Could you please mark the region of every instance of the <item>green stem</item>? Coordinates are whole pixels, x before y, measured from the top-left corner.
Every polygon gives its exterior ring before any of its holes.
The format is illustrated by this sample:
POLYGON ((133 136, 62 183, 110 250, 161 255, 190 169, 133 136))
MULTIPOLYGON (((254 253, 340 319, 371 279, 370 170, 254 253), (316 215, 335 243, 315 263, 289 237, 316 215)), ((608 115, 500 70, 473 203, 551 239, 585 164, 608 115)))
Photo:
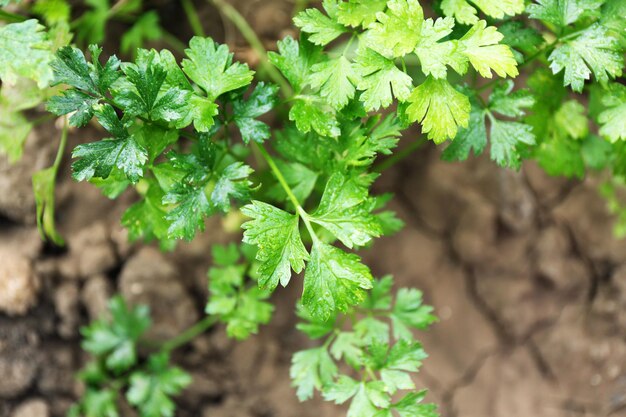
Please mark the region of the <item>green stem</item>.
POLYGON ((284 177, 282 173, 271 156, 263 146, 263 144, 255 143, 257 146, 261 155, 265 160, 276 178, 292 203, 296 209, 297 214, 301 217, 314 243, 319 240, 310 222, 308 213, 303 208, 284 177))
POLYGON ((5 11, 6 10, 0 10, 0 20, 2 20, 11 23, 22 22, 28 20, 28 18, 24 16, 17 14, 5 11))
POLYGON ((170 352, 186 344, 210 328, 218 322, 218 316, 213 315, 209 315, 192 326, 179 335, 167 341, 162 345, 161 350, 166 352, 170 352))
POLYGON ((60 165, 63 158, 67 142, 69 126, 68 125, 67 117, 64 117, 63 126, 61 137, 59 145, 55 159, 52 167, 54 172, 55 178, 60 165))
POLYGON ((421 138, 411 143, 405 148, 386 159, 381 162, 373 167, 373 171, 380 173, 390 168, 396 164, 409 156, 414 152, 422 147, 428 140, 421 138))
POLYGON ((129 4, 129 0, 120 0, 112 6, 107 13, 106 18, 107 20, 113 17, 119 13, 128 2, 129 4))
POLYGON ((182 5, 188 21, 195 35, 203 37, 206 36, 197 12, 191 0, 181 0, 182 5))
POLYGON ((258 56, 262 68, 273 82, 279 85, 282 93, 286 97, 290 97, 293 93, 292 89, 288 82, 284 79, 280 73, 269 61, 266 49, 254 31, 243 16, 232 6, 223 0, 209 0, 240 32, 253 49, 258 56))

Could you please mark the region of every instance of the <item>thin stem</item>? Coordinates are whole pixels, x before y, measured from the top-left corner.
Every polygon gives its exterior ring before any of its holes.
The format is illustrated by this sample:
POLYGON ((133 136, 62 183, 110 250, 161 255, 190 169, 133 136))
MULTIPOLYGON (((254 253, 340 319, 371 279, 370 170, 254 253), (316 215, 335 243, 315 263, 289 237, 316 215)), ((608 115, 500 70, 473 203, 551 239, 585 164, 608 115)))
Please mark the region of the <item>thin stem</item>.
POLYGON ((409 156, 414 152, 423 146, 428 140, 421 138, 411 143, 405 148, 378 164, 373 167, 373 171, 380 173, 390 168, 399 162, 403 160, 409 156))
POLYGON ((6 10, 0 10, 0 20, 2 20, 11 23, 22 22, 28 20, 28 18, 24 16, 17 14, 5 11, 6 10))
POLYGON ((308 213, 303 208, 275 162, 265 148, 260 143, 255 143, 257 146, 261 155, 265 160, 276 178, 292 203, 296 209, 297 214, 301 217, 314 243, 318 242, 319 240, 310 222, 308 213))
POLYGON ((234 7, 222 0, 209 0, 221 13, 224 16, 235 26, 250 45, 258 56, 261 67, 267 74, 272 81, 280 86, 281 91, 285 97, 290 97, 293 93, 291 87, 276 68, 270 64, 266 50, 261 41, 246 20, 234 7))
POLYGON ((53 168, 56 178, 56 174, 61 163, 63 158, 65 149, 67 144, 68 132, 69 128, 68 124, 67 117, 64 117, 63 126, 61 137, 59 145, 55 159, 53 164, 53 168))
POLYGON ((302 209, 300 204, 287 182, 282 173, 271 156, 269 154, 263 145, 255 142, 259 150, 261 155, 265 160, 282 187, 287 194, 288 197, 292 203, 298 211, 302 209))
POLYGON ((123 8, 125 6, 129 3, 129 0, 120 0, 112 6, 107 13, 106 18, 107 19, 109 19, 113 17, 120 12, 123 8))
POLYGON ((177 336, 167 341, 162 345, 161 350, 166 352, 170 352, 186 344, 210 328, 218 322, 218 316, 213 315, 209 315, 204 318, 177 336))
POLYGON ((194 6, 191 0, 181 0, 182 5, 188 21, 195 35, 203 37, 206 36, 198 15, 197 11, 194 6))

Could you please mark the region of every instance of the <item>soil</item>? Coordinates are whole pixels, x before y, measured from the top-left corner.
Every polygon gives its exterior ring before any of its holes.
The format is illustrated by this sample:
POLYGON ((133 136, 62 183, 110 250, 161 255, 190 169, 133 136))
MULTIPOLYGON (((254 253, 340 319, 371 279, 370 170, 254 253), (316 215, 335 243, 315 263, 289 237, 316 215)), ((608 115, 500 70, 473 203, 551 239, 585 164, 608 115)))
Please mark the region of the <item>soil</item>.
MULTIPOLYGON (((419 335, 430 355, 417 379, 419 384, 430 389, 429 399, 439 404, 444 417, 593 417, 626 416, 626 242, 612 237, 613 221, 597 191, 598 179, 589 178, 582 182, 548 178, 534 163, 526 163, 520 172, 503 171, 482 156, 461 164, 441 162, 437 148, 429 145, 385 174, 376 186, 378 191, 395 191, 393 207, 408 225, 399 235, 381 239, 362 254, 377 275, 394 274, 397 285, 422 288, 427 302, 435 306, 440 322, 419 335)), ((117 291, 132 302, 150 304, 155 325, 149 337, 165 340, 201 318, 206 297, 206 271, 210 265, 209 246, 239 239, 239 235, 222 232, 222 219, 211 219, 204 234, 167 255, 150 246, 130 244, 118 219, 134 198, 128 193, 116 201, 107 200, 95 187, 70 181, 69 155, 59 180, 57 201, 58 227, 69 243, 64 250, 42 244, 34 224, 34 208, 29 175, 51 163, 60 132, 53 124, 39 126, 29 137, 24 159, 13 166, 0 160, 0 417, 60 417, 84 389, 72 376, 88 358, 80 349, 79 327, 104 314, 107 299, 117 291)), ((179 398, 177 416, 243 417, 342 416, 346 411, 317 399, 300 404, 289 382, 289 365, 292 352, 312 344, 295 330, 293 308, 302 286, 296 278, 288 288, 278 290, 273 297, 277 309, 271 324, 243 343, 227 340, 223 327, 216 327, 174 354, 174 361, 192 374, 194 382, 179 398)), ((288 32, 290 2, 243 1, 235 2, 269 44, 288 32)), ((233 30, 217 21, 212 36, 236 44, 239 57, 253 57, 233 30)), ((70 146, 100 137, 103 133, 92 127, 70 134, 70 146)), ((200 14, 214 20, 216 14, 205 6, 200 14)), ((416 139, 416 134, 407 134, 405 142, 416 139)))

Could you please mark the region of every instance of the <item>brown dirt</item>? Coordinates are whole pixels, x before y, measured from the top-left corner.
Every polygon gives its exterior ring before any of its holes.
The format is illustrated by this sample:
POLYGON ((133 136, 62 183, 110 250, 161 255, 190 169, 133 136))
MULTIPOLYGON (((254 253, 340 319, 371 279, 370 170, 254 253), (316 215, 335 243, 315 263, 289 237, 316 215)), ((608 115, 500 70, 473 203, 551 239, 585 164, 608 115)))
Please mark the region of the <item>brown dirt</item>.
MULTIPOLYGON (((431 330, 420 335, 430 356, 418 378, 447 417, 593 417, 626 416, 626 243, 612 238, 612 222, 593 178, 580 183, 549 178, 530 162, 518 173, 500 170, 483 157, 460 164, 441 163, 437 150, 429 146, 384 175, 377 186, 380 191, 396 191, 395 208, 408 225, 398 236, 383 239, 362 254, 377 275, 394 274, 397 285, 421 288, 441 319, 431 330)), ((87 358, 80 350, 78 328, 103 313, 108 296, 118 291, 131 301, 150 304, 156 325, 151 337, 170 338, 203 314, 210 246, 239 238, 221 231, 221 219, 212 219, 205 234, 171 254, 163 254, 150 247, 129 244, 118 220, 132 200, 131 193, 112 203, 91 186, 69 181, 69 164, 60 175, 57 209, 61 233, 69 239, 66 251, 43 246, 35 229, 28 174, 51 163, 59 132, 51 125, 42 126, 29 138, 25 160, 12 168, 0 160, 0 346, 0 417, 32 417, 61 416, 84 388, 72 377, 87 358)), ((292 352, 311 344, 294 329, 293 307, 302 286, 296 278, 288 288, 279 290, 273 298, 278 309, 271 324, 262 328, 260 334, 240 343, 228 340, 219 326, 176 353, 173 360, 193 374, 194 382, 180 398, 178 416, 244 417, 341 416, 344 412, 317 399, 300 405, 289 382, 288 369, 292 352)), ((237 4, 269 42, 285 34, 290 10, 283 2, 241 2, 237 4)), ((211 26, 212 35, 242 45, 232 27, 211 26)), ((92 128, 71 134, 71 144, 92 139, 102 134, 92 128)), ((200 13, 213 20, 216 14, 205 8, 200 13)), ((237 49, 242 58, 253 55, 243 47, 237 49)))

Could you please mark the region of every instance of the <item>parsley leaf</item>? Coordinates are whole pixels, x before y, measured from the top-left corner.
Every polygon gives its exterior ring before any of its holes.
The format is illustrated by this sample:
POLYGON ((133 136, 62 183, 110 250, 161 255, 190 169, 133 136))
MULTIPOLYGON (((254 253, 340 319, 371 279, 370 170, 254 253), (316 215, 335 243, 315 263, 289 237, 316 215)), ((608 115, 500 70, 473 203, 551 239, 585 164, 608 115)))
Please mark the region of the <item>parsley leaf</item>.
POLYGON ((600 134, 608 138, 611 142, 615 142, 619 140, 626 140, 626 87, 616 83, 611 85, 611 89, 605 93, 601 101, 607 108, 598 116, 598 120, 601 125, 600 134))
POLYGON ((438 144, 443 142, 447 139, 455 137, 459 127, 468 127, 469 114, 471 107, 468 97, 457 91, 447 81, 428 76, 423 84, 414 89, 408 100, 411 103, 406 110, 407 115, 411 121, 417 121, 422 123, 422 132, 428 133, 428 137, 438 144))
POLYGON ((356 90, 355 86, 358 82, 358 75, 354 68, 352 63, 342 55, 338 58, 327 61, 314 65, 309 80, 310 85, 315 89, 319 89, 321 97, 325 98, 330 105, 335 109, 340 110, 348 104, 349 100, 353 98, 356 90))
POLYGON ((415 28, 420 28, 422 24, 424 16, 423 10, 418 1, 419 0, 389 0, 387 4, 388 9, 387 12, 377 14, 377 22, 372 23, 365 35, 364 39, 368 47, 387 57, 401 57, 413 51, 417 45, 420 39, 420 32, 415 28))
POLYGON ((337 19, 339 23, 348 26, 356 27, 360 26, 367 28, 372 23, 376 21, 377 14, 384 11, 387 4, 387 0, 347 0, 349 1, 339 3, 337 14, 337 19))
POLYGON ((539 19, 556 25, 562 27, 569 25, 578 21, 586 12, 598 9, 606 0, 537 0, 537 2, 529 5, 527 11, 532 19, 539 19))
POLYGON ((240 99, 233 103, 234 121, 239 128, 242 135, 243 141, 247 144, 252 140, 261 143, 270 137, 269 125, 254 119, 270 111, 276 103, 277 97, 278 87, 272 84, 267 84, 260 82, 247 100, 240 99))
POLYGON ((308 38, 311 43, 323 46, 331 42, 346 31, 344 26, 336 22, 337 3, 336 0, 324 0, 322 4, 329 16, 324 15, 320 10, 313 8, 301 12, 293 19, 296 26, 300 27, 302 31, 309 34, 308 38))
POLYGON ((440 42, 439 41, 447 36, 452 32, 454 25, 454 19, 450 18, 445 18, 434 21, 428 18, 423 24, 421 30, 421 36, 415 52, 420 60, 423 71, 425 75, 431 75, 436 78, 446 78, 447 72, 446 66, 451 66, 457 73, 464 74, 467 70, 467 58, 460 53, 459 42, 455 40, 440 42))
POLYGON ((159 353, 149 357, 146 371, 137 371, 132 374, 130 378, 130 387, 126 395, 128 402, 138 408, 142 417, 174 417, 175 405, 170 397, 178 394, 187 386, 192 382, 191 376, 178 367, 169 367, 169 357, 167 353, 159 353))
MULTIPOLYGON (((486 14, 491 17, 498 19, 502 19, 506 15, 512 16, 524 12, 524 0, 471 0, 471 2, 479 8, 486 14)), ((467 0, 443 0, 441 4, 442 10, 446 16, 454 17, 459 23, 466 24, 474 24, 479 20, 476 8, 472 7, 467 0)))
POLYGON ((360 258, 356 255, 346 253, 339 249, 316 240, 313 244, 311 252, 311 259, 307 266, 305 273, 304 291, 302 297, 302 303, 312 316, 327 320, 337 311, 345 311, 351 306, 359 303, 365 299, 365 290, 370 289, 372 278, 369 268, 362 264, 360 258))
POLYGON ((84 339, 81 346, 87 351, 97 356, 104 358, 107 368, 117 373, 127 370, 137 362, 136 342, 151 324, 148 308, 141 305, 130 310, 120 296, 110 299, 109 306, 111 321, 99 320, 81 329, 84 339))
POLYGON ((184 51, 188 58, 182 60, 182 64, 183 70, 188 77, 202 88, 207 94, 209 99, 213 100, 226 92, 238 89, 251 83, 254 72, 250 70, 246 64, 242 64, 238 62, 233 63, 233 54, 229 52, 227 45, 219 45, 210 38, 193 37, 189 43, 189 48, 184 51))
POLYGON ((356 246, 362 246, 370 242, 372 238, 380 236, 382 231, 376 219, 370 212, 372 207, 367 198, 367 191, 351 180, 338 173, 330 177, 327 184, 318 208, 311 216, 310 220, 322 226, 330 232, 349 248, 356 246))
POLYGON ((364 105, 367 111, 375 111, 381 108, 386 108, 392 104, 394 95, 400 101, 405 101, 410 94, 413 84, 412 78, 408 75, 396 67, 394 62, 373 50, 368 48, 361 48, 355 63, 355 69, 359 76, 357 86, 358 89, 363 91, 360 98, 364 105))
POLYGON ((550 67, 555 75, 564 69, 564 86, 570 85, 575 92, 582 92, 584 85, 584 81, 589 79, 592 72, 598 82, 605 84, 612 78, 621 76, 624 59, 618 41, 609 34, 607 28, 599 24, 595 23, 576 37, 558 46, 549 56, 550 67))
POLYGON ((52 73, 49 65, 54 56, 51 51, 52 47, 42 26, 34 18, 23 22, 13 23, 0 27, 0 80, 7 84, 15 84, 17 77, 25 77, 36 81, 40 88, 46 87, 52 79, 52 73))
POLYGON ((268 55, 269 60, 279 69, 292 86, 296 92, 300 92, 304 86, 308 81, 312 67, 322 59, 321 48, 311 43, 303 36, 299 42, 288 36, 277 43, 280 54, 270 51, 268 55))
POLYGON ((320 347, 297 352, 293 357, 290 372, 290 376, 292 380, 292 384, 297 388, 297 397, 302 401, 312 398, 314 389, 320 390, 324 386, 332 381, 338 371, 337 367, 324 347, 320 347))
POLYGON ((503 35, 496 30, 498 29, 492 26, 487 27, 487 21, 480 20, 461 38, 460 42, 462 46, 461 53, 467 57, 474 68, 485 78, 492 78, 492 70, 501 77, 516 77, 519 73, 517 67, 517 63, 510 48, 506 45, 498 44, 503 39, 503 35))
POLYGON ((276 288, 279 282, 284 286, 288 284, 291 277, 291 268, 298 274, 304 269, 304 261, 310 259, 301 239, 299 229, 299 219, 297 215, 293 215, 263 202, 253 201, 252 204, 242 207, 242 213, 253 219, 242 226, 245 231, 243 242, 257 245, 258 249, 256 259, 261 262, 259 269, 260 276, 259 285, 263 288, 271 291, 276 288))

